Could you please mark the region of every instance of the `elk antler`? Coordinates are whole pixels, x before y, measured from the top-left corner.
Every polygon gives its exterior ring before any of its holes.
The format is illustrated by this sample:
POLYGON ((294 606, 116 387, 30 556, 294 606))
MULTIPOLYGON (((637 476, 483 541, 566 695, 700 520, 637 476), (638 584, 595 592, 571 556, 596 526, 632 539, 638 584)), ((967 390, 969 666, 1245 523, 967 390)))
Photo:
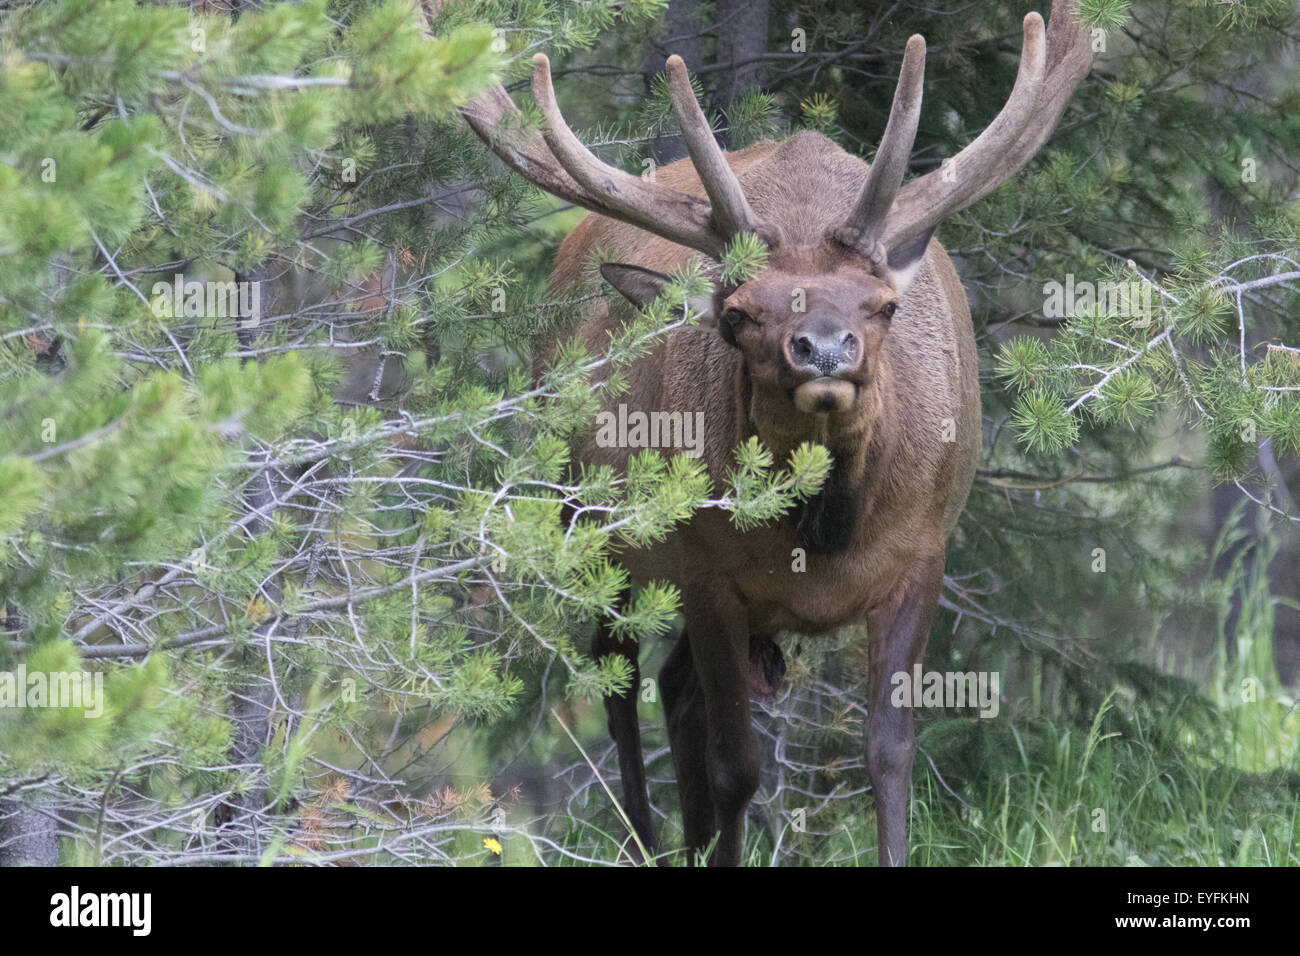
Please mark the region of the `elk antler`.
POLYGON ((1068 0, 1053 0, 1051 24, 1045 35, 1041 16, 1033 12, 1024 18, 1021 60, 1011 95, 993 122, 943 168, 929 173, 898 189, 900 159, 910 152, 917 122, 911 110, 919 107, 921 59, 913 52, 914 36, 909 42, 891 115, 873 165, 852 214, 835 235, 874 259, 880 252, 926 236, 943 220, 987 195, 1018 172, 1047 141, 1075 88, 1087 73, 1092 61, 1090 35, 1081 27, 1068 0), (909 73, 908 56, 915 60, 915 75, 909 73), (887 165, 878 178, 873 174, 882 161, 887 165))
POLYGON ((884 232, 886 220, 905 173, 917 130, 921 107, 926 46, 923 36, 913 35, 908 41, 887 125, 854 208, 845 224, 835 231, 836 238, 844 244, 857 248, 873 261, 883 265, 887 251, 879 244, 884 232))
POLYGON ((548 58, 539 52, 532 61, 532 91, 549 127, 538 134, 523 131, 521 115, 501 85, 488 90, 461 109, 472 130, 510 167, 547 192, 603 215, 618 219, 720 260, 726 242, 740 231, 759 231, 760 227, 695 98, 683 61, 675 55, 667 60, 671 99, 690 155, 709 200, 649 181, 600 161, 580 141, 566 123, 555 99, 548 58))
POLYGON ((711 202, 713 223, 721 234, 732 236, 742 231, 757 232, 757 219, 744 196, 739 183, 712 131, 694 94, 685 64, 679 55, 671 55, 666 62, 671 100, 688 152, 711 202))

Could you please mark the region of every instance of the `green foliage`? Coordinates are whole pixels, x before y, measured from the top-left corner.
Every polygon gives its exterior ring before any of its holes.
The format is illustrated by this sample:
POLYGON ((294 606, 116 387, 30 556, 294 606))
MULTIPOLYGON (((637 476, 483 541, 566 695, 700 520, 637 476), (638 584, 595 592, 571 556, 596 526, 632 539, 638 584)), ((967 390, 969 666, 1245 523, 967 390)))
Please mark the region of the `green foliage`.
POLYGON ((770 252, 764 243, 753 233, 741 232, 728 242, 723 255, 721 277, 723 284, 740 284, 751 278, 765 266, 770 252))
POLYGON ((1128 19, 1131 5, 1129 0, 1080 0, 1078 10, 1079 20, 1087 26, 1097 28, 1106 33, 1112 33, 1123 27, 1128 19))
POLYGON ((838 108, 834 101, 823 93, 816 93, 800 103, 801 116, 804 127, 830 136, 836 130, 838 108))
POLYGON ((787 512, 795 503, 816 494, 830 472, 832 461, 830 454, 821 445, 802 443, 790 457, 788 469, 774 471, 774 456, 752 436, 748 441, 735 449, 736 466, 728 477, 735 497, 727 503, 733 508, 732 522, 742 531, 748 530, 787 512))
POLYGON ((1070 415, 1061 398, 1040 390, 1022 394, 1012 412, 1011 420, 1020 431, 1019 439, 1033 451, 1058 451, 1074 441, 1078 433, 1077 423, 1070 415))
POLYGON ((757 91, 752 91, 745 94, 732 104, 728 112, 729 132, 729 144, 731 149, 740 149, 757 141, 778 137, 781 117, 771 96, 757 91))

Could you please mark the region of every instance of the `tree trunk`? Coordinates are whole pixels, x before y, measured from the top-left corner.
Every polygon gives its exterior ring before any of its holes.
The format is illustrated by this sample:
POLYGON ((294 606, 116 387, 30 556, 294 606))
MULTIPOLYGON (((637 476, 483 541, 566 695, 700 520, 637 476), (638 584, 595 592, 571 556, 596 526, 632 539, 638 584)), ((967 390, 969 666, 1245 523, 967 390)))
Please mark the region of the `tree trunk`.
POLYGON ((769 0, 718 0, 717 47, 716 64, 719 68, 716 97, 717 106, 726 111, 746 93, 759 89, 765 81, 765 68, 760 58, 768 52, 769 0))
POLYGON ((59 859, 56 819, 30 806, 26 806, 17 798, 0 799, 0 867, 52 867, 58 865, 59 859))
MULTIPOLYGON (((696 75, 702 62, 701 47, 701 32, 704 26, 698 21, 699 0, 670 0, 665 15, 665 26, 660 36, 648 38, 643 69, 646 94, 651 92, 655 76, 663 72, 666 59, 673 54, 681 57, 692 75, 696 75)), ((680 135, 659 137, 652 146, 652 153, 657 165, 665 165, 687 155, 680 135)))
MULTIPOLYGON (((276 694, 266 663, 266 642, 272 638, 269 631, 279 626, 278 621, 255 629, 253 639, 242 652, 236 665, 247 680, 232 692, 229 715, 235 730, 227 761, 233 766, 250 769, 255 782, 246 792, 232 796, 216 811, 220 845, 224 851, 256 858, 263 853, 270 832, 262 820, 268 796, 268 783, 263 755, 273 736, 272 717, 276 694)), ((263 283, 263 313, 274 315, 294 311, 289 299, 300 299, 299 274, 292 271, 274 273, 266 267, 251 274, 235 276, 238 281, 257 281, 263 283)), ((272 520, 278 498, 275 471, 267 468, 251 484, 245 496, 246 512, 259 514, 245 526, 250 538, 263 532, 272 520)), ((261 583, 261 597, 274 608, 282 597, 279 581, 273 576, 261 583)), ((263 328, 240 328, 237 333, 242 348, 249 348, 262 337, 263 328)))

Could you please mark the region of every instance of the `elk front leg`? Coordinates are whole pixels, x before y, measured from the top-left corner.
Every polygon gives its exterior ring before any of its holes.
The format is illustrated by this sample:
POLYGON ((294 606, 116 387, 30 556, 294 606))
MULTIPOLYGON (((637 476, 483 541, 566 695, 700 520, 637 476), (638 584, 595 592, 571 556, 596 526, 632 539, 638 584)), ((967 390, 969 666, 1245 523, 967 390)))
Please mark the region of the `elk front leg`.
POLYGON ((866 760, 876 800, 879 865, 906 865, 907 852, 906 817, 914 754, 914 724, 912 706, 894 706, 892 701, 893 675, 903 672, 910 682, 914 665, 922 661, 928 639, 931 620, 942 586, 944 559, 942 554, 917 563, 886 603, 868 614, 869 668, 869 710, 866 731, 866 760))
MULTIPOLYGON (((735 866, 740 864, 746 810, 759 782, 759 760, 749 718, 749 638, 744 612, 736 600, 723 594, 686 594, 684 604, 691 654, 700 695, 703 699, 707 728, 705 754, 718 838, 710 866, 735 866)), ((699 844, 687 848, 692 851, 705 849, 699 844)))
POLYGON ((660 671, 660 686, 677 784, 683 822, 684 843, 688 850, 688 865, 695 864, 695 848, 707 847, 716 831, 715 815, 709 782, 706 744, 708 733, 703 697, 695 673, 688 630, 683 632, 660 671))
MULTIPOLYGON (((637 708, 637 695, 640 689, 639 646, 632 638, 621 640, 611 632, 606 619, 599 622, 593 645, 593 655, 596 660, 614 654, 622 655, 631 665, 632 677, 628 688, 624 693, 608 696, 604 700, 610 734, 616 745, 622 782, 624 809, 640 840, 652 856, 658 851, 658 843, 649 804, 637 708)), ((633 840, 630 852, 640 856, 633 840)))

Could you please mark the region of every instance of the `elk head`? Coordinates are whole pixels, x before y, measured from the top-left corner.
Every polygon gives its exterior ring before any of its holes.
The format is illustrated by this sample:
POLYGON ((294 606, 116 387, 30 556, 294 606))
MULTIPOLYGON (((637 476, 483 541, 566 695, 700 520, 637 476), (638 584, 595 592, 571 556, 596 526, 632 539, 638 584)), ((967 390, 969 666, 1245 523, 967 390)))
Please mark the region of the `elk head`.
MULTIPOLYGON (((742 231, 758 235, 771 251, 765 268, 747 282, 730 288, 717 281, 713 296, 690 303, 742 357, 760 405, 794 422, 798 416, 827 415, 848 424, 871 413, 871 393, 890 325, 921 265, 933 232, 942 220, 983 197, 1017 172, 1042 147, 1092 58, 1084 34, 1068 10, 1053 14, 1050 36, 1037 12, 1024 17, 1021 58, 1014 87, 1003 109, 982 134, 941 168, 903 185, 921 108, 926 43, 918 34, 908 40, 886 130, 849 214, 841 221, 827 223, 815 247, 788 243, 781 222, 763 220, 750 206, 693 93, 683 60, 672 55, 666 65, 672 102, 688 152, 707 198, 691 195, 605 164, 586 149, 568 127, 556 103, 547 58, 539 53, 533 60, 532 90, 548 125, 540 134, 523 135, 502 121, 519 115, 501 87, 479 97, 462 111, 472 127, 507 164, 547 191, 610 218, 622 220, 720 262, 726 244, 742 231)), ((600 269, 606 281, 639 306, 656 297, 670 277, 639 265, 607 263, 600 269)))

